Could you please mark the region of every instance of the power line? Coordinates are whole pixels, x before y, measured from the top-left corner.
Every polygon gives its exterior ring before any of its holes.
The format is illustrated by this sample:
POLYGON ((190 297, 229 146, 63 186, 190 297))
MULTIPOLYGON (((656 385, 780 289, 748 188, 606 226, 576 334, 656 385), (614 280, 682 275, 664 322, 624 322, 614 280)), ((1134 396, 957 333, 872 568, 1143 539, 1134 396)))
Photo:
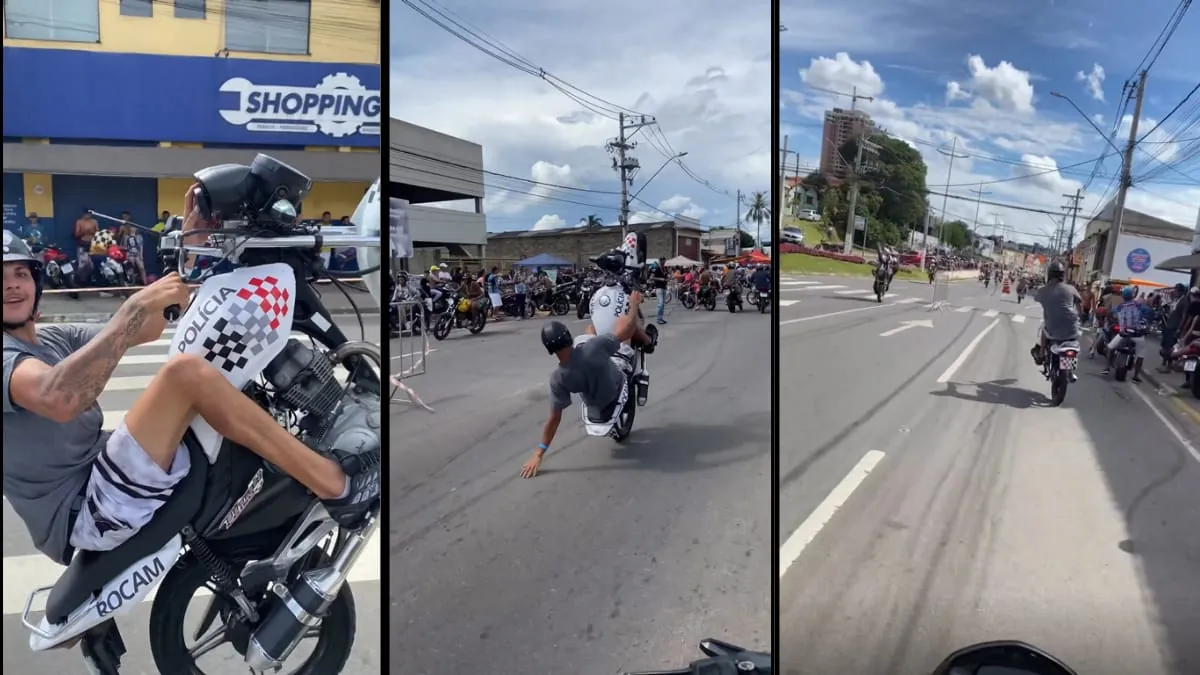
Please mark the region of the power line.
POLYGON ((506 179, 518 181, 541 187, 563 190, 606 195, 619 195, 619 192, 607 191, 543 182, 479 168, 424 154, 401 148, 399 152, 425 160, 472 172, 478 171, 484 174, 506 179))
MULTIPOLYGON (((431 0, 400 0, 406 5, 428 20, 468 45, 497 60, 526 74, 539 78, 564 95, 591 112, 615 121, 620 114, 641 115, 645 114, 619 105, 593 94, 554 75, 480 30, 471 28, 466 22, 431 0)), ((729 195, 729 191, 717 187, 707 180, 699 176, 677 157, 660 128, 647 132, 647 142, 666 159, 670 159, 692 180, 720 194, 729 195)))

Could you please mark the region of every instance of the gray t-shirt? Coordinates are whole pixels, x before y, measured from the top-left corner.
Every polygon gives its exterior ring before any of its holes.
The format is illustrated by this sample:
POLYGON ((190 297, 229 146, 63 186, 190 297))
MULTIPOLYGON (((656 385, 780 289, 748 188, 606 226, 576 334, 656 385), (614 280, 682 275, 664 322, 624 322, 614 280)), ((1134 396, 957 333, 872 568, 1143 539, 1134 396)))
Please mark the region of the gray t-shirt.
POLYGON ((618 399, 625 376, 611 358, 620 348, 620 342, 612 335, 603 335, 577 342, 567 362, 562 364, 552 373, 550 381, 550 397, 553 410, 560 411, 571 406, 571 394, 578 394, 590 410, 602 410, 618 399))
POLYGON ((1064 340, 1079 339, 1081 332, 1077 302, 1081 303, 1081 297, 1074 287, 1064 282, 1052 282, 1038 289, 1034 298, 1043 308, 1044 331, 1049 338, 1056 340, 1064 340))
POLYGON ((10 398, 11 375, 19 362, 33 357, 53 367, 98 335, 103 326, 51 324, 37 327, 38 344, 30 344, 4 333, 3 341, 3 493, 16 513, 24 522, 37 549, 62 565, 69 561, 61 560, 69 545, 70 509, 88 481, 93 461, 107 442, 109 433, 102 431, 103 414, 99 405, 95 404, 71 421, 61 424, 20 408, 10 398))

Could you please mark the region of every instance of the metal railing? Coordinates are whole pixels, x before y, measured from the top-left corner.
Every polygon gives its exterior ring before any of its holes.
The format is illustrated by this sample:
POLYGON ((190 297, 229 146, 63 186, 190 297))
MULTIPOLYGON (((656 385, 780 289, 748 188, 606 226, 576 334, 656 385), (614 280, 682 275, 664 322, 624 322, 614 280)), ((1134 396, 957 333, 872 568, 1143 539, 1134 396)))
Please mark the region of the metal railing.
POLYGON ((389 331, 393 312, 398 322, 399 336, 392 339, 390 373, 389 379, 392 386, 388 403, 402 404, 411 403, 434 413, 433 408, 424 403, 408 382, 413 378, 425 374, 428 367, 428 358, 431 352, 424 300, 418 290, 404 286, 397 280, 394 293, 389 302, 389 331), (401 392, 408 398, 396 398, 401 392))

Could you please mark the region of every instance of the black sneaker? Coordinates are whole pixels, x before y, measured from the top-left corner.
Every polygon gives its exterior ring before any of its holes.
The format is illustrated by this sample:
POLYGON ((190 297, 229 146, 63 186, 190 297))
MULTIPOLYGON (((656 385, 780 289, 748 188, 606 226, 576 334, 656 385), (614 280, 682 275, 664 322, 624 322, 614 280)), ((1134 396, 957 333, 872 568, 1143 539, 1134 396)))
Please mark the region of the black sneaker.
POLYGON ((380 418, 379 410, 354 402, 347 402, 333 425, 324 438, 320 450, 337 461, 347 475, 349 489, 344 497, 322 501, 331 517, 343 527, 353 527, 361 523, 367 513, 378 505, 381 494, 380 479, 381 467, 380 418))

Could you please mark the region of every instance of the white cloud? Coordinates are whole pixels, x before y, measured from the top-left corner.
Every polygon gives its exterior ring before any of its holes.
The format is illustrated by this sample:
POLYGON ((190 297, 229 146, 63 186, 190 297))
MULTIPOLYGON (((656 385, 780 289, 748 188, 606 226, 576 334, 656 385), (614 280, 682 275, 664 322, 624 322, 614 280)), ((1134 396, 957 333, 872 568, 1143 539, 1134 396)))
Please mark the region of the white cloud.
MULTIPOLYGON (((537 187, 490 175, 485 206, 491 231, 526 227, 531 206, 551 207, 569 222, 593 213, 607 222, 617 222, 619 182, 604 144, 618 134, 614 104, 655 116, 660 126, 639 130, 635 155, 643 167, 633 186, 637 191, 666 158, 657 150, 687 152, 686 165, 697 175, 728 192, 769 189, 771 172, 771 49, 762 27, 770 24, 770 5, 763 2, 760 12, 720 0, 666 0, 648 5, 638 0, 615 0, 611 3, 562 5, 544 0, 525 0, 523 13, 485 3, 463 3, 451 8, 462 19, 548 72, 612 104, 592 102, 613 115, 592 112, 540 79, 494 60, 444 32, 401 3, 391 5, 392 48, 389 56, 392 116, 483 145, 487 170, 577 188, 573 190, 537 187), (622 44, 638 44, 637 49, 612 49, 612 41, 580 38, 579 27, 585 25, 588 35, 620 35, 622 44), (687 16, 686 30, 681 29, 680 16, 687 16)), ((675 194, 693 194, 693 203, 716 222, 733 220, 733 199, 701 187, 676 166, 667 166, 639 196, 653 205, 675 194)))
POLYGON ((1007 61, 1001 61, 994 67, 988 67, 980 55, 969 55, 966 62, 970 73, 970 80, 964 85, 952 80, 947 89, 948 99, 952 90, 956 93, 958 100, 974 100, 977 105, 986 104, 1007 112, 1024 113, 1034 113, 1033 99, 1034 93, 1030 73, 1019 69, 1007 61))
POLYGON ((1105 71, 1098 63, 1094 63, 1091 71, 1086 73, 1082 71, 1077 72, 1076 77, 1076 81, 1085 83, 1085 89, 1094 100, 1101 102, 1105 101, 1103 86, 1105 79, 1105 71))
POLYGON ((531 229, 537 231, 560 229, 565 228, 567 224, 565 220, 556 214, 547 214, 538 219, 531 229))
POLYGON ((677 194, 664 200, 658 204, 657 208, 666 213, 681 215, 688 218, 698 220, 708 213, 707 209, 695 203, 691 198, 677 194))
POLYGON ((808 68, 800 70, 801 80, 810 86, 828 90, 841 91, 846 94, 856 93, 861 96, 875 97, 883 93, 884 88, 882 79, 869 61, 854 62, 846 52, 838 52, 834 58, 817 57, 812 60, 808 68))

